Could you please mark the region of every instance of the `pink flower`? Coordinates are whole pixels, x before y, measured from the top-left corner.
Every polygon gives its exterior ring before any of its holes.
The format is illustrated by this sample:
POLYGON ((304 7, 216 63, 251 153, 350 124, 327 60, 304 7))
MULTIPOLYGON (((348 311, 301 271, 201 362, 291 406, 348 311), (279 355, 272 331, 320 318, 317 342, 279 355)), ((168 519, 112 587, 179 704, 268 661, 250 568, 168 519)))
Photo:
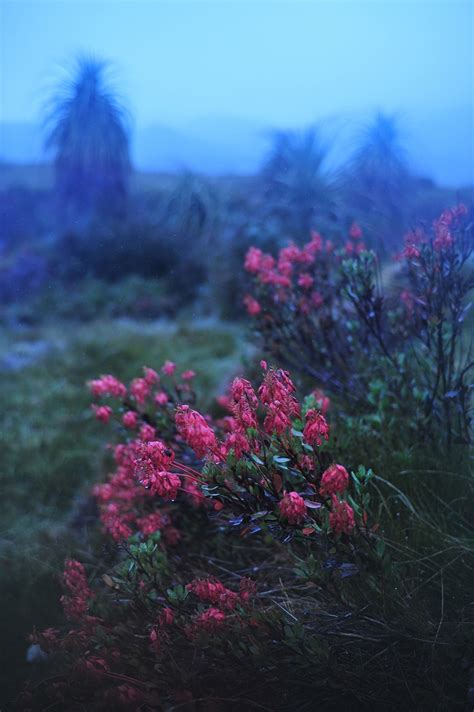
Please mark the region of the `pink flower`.
POLYGON ((246 254, 244 266, 247 271, 253 274, 257 274, 262 271, 274 269, 275 261, 271 255, 264 254, 259 248, 251 247, 246 254))
POLYGON ((148 472, 142 470, 139 480, 142 485, 149 490, 151 494, 155 494, 166 500, 175 500, 177 496, 178 492, 181 487, 181 481, 179 476, 173 473, 166 471, 148 470, 148 472))
POLYGON ((138 422, 138 414, 134 411, 129 410, 123 414, 122 419, 123 424, 126 428, 131 429, 136 429, 138 422))
POLYGON ((320 494, 324 496, 327 495, 332 495, 338 492, 343 492, 347 488, 349 480, 349 475, 346 469, 342 465, 334 464, 327 469, 325 471, 322 476, 320 486, 320 494))
POLYGON ((194 618, 194 623, 197 630, 202 629, 208 632, 213 632, 221 628, 225 621, 226 617, 224 612, 216 608, 211 607, 194 618))
POLYGON ((145 378, 135 378, 132 382, 130 386, 130 390, 132 397, 136 400, 139 405, 143 405, 146 399, 149 394, 151 389, 150 384, 145 378))
POLYGON ((362 235, 362 231, 359 225, 354 221, 351 226, 349 232, 350 237, 355 240, 361 239, 362 235))
POLYGON ((173 624, 175 618, 174 613, 172 609, 168 607, 164 607, 160 614, 158 618, 158 622, 161 627, 169 626, 173 624))
POLYGON ((250 382, 244 378, 238 377, 232 383, 230 391, 230 407, 236 421, 240 428, 244 431, 249 428, 257 428, 257 423, 256 412, 258 405, 258 400, 254 390, 250 382))
POLYGON ((280 274, 287 278, 291 277, 293 270, 293 264, 289 261, 285 260, 280 257, 279 261, 278 262, 278 270, 280 274))
POLYGON ((195 371, 191 370, 186 370, 181 374, 181 378, 186 381, 191 380, 192 380, 196 375, 195 371))
POLYGON ((132 530, 130 526, 134 518, 132 512, 124 513, 116 503, 111 502, 102 510, 100 518, 105 531, 116 541, 120 541, 128 538, 132 534, 132 530))
POLYGON ((421 253, 419 249, 416 245, 412 244, 407 244, 402 252, 402 256, 408 259, 415 259, 419 258, 421 253))
POLYGON ((347 534, 351 534, 355 526, 354 513, 353 509, 347 502, 338 500, 337 496, 333 493, 332 498, 332 510, 329 515, 329 523, 332 530, 336 535, 342 533, 347 534))
POLYGON ((145 379, 148 384, 152 385, 158 382, 159 380, 159 376, 155 370, 147 367, 143 368, 145 376, 145 379))
POLYGON ((291 417, 298 416, 300 412, 298 403, 293 394, 296 389, 287 372, 281 369, 268 369, 265 374, 264 379, 258 391, 258 395, 263 405, 267 406, 267 415, 264 422, 264 427, 267 433, 275 432, 280 435, 291 426, 291 417))
POLYGON ((192 592, 203 602, 213 603, 221 608, 230 610, 235 608, 238 602, 238 595, 234 592, 224 586, 221 582, 208 579, 201 580, 196 579, 185 587, 192 592))
POLYGON ((167 499, 175 499, 181 484, 179 476, 168 472, 167 469, 173 463, 174 457, 174 453, 165 444, 160 441, 153 441, 151 442, 145 442, 140 445, 133 464, 133 473, 137 480, 152 494, 157 494, 167 499))
POLYGON ((210 453, 217 451, 217 441, 214 432, 201 414, 196 411, 191 409, 188 405, 182 405, 178 407, 175 418, 176 425, 179 433, 184 440, 195 452, 198 457, 201 458, 210 453))
POLYGON ((299 458, 299 463, 302 468, 306 470, 313 471, 314 469, 314 462, 312 457, 306 454, 305 455, 301 455, 299 458))
POLYGON ((257 300, 250 295, 246 295, 243 300, 245 307, 246 305, 247 313, 251 316, 257 316, 262 310, 261 306, 257 300))
POLYGON ((63 582, 70 595, 63 595, 60 600, 66 616, 72 620, 79 620, 83 618, 88 609, 88 601, 93 595, 88 585, 84 567, 81 563, 75 560, 70 559, 65 562, 65 569, 63 575, 63 582))
POLYGON ((167 515, 163 515, 159 512, 154 512, 150 514, 138 519, 137 521, 137 525, 140 531, 146 536, 148 536, 164 528, 169 522, 169 518, 167 515))
POLYGON ((96 419, 104 423, 108 423, 113 413, 112 409, 108 406, 101 406, 91 405, 92 408, 95 414, 96 419))
POLYGON ((159 391, 155 396, 154 400, 157 405, 162 406, 166 405, 168 401, 168 397, 167 393, 163 391, 159 391))
POLYGON ((268 407, 268 411, 263 426, 266 432, 270 434, 275 433, 279 435, 283 434, 287 430, 291 427, 291 419, 281 404, 273 403, 268 407))
MULTIPOLYGON (((280 264, 291 263, 307 264, 311 264, 314 260, 313 254, 311 254, 312 250, 301 249, 292 242, 288 246, 281 249, 279 255, 279 261, 278 266, 281 273, 282 271, 280 264)), ((308 244, 312 245, 312 242, 308 244)))
POLYGON ((444 211, 440 218, 434 222, 435 238, 433 244, 434 249, 439 252, 440 251, 448 248, 453 244, 454 240, 452 233, 450 231, 449 227, 453 221, 454 215, 451 211, 444 211))
POLYGON ((307 411, 305 419, 306 421, 303 432, 303 436, 308 444, 320 446, 323 439, 328 440, 329 438, 329 426, 325 418, 321 413, 314 409, 311 409, 307 411))
POLYGON ((283 518, 287 519, 290 524, 298 524, 305 518, 306 512, 306 505, 304 499, 296 492, 293 491, 288 493, 284 493, 283 497, 279 503, 279 507, 280 513, 283 518))
POLYGON ((227 435, 220 448, 220 452, 225 459, 232 449, 236 458, 240 459, 245 452, 249 452, 251 448, 249 441, 243 433, 239 432, 232 432, 227 435))
POLYGON ((315 254, 322 251, 323 244, 323 240, 321 235, 312 229, 311 234, 311 238, 310 242, 306 244, 305 250, 311 254, 315 254))
POLYGON ((313 279, 309 273, 305 272, 300 275, 298 279, 298 285, 303 288, 306 289, 311 288, 313 284, 313 279))
POLYGON ((99 379, 93 380, 88 383, 90 389, 94 397, 107 396, 107 395, 119 398, 123 398, 127 395, 127 390, 124 384, 119 381, 112 375, 102 375, 99 379))
POLYGON ((141 427, 139 433, 141 440, 149 442, 154 441, 156 436, 156 432, 154 427, 147 423, 144 423, 141 427))
POLYGON ((260 277, 260 281, 264 284, 270 284, 275 286, 286 287, 291 287, 291 279, 287 275, 277 272, 273 270, 268 270, 270 271, 261 272, 260 277))
POLYGON ((167 360, 162 367, 162 372, 166 375, 171 376, 175 373, 176 369, 176 365, 174 362, 167 360))

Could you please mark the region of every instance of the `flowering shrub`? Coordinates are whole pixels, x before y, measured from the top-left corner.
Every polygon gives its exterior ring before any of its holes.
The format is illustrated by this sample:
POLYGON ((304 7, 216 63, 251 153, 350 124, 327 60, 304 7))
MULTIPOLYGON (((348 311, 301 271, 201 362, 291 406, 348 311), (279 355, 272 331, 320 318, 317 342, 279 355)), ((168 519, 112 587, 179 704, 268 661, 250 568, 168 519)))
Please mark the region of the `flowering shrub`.
MULTIPOLYGON (((263 565, 261 547, 266 540, 268 550, 293 541, 301 552, 310 547, 313 562, 319 561, 320 577, 340 587, 341 572, 366 566, 360 554, 365 551, 366 561, 378 562, 377 543, 380 539, 370 521, 368 487, 373 473, 362 468, 350 476, 345 467, 332 461, 330 424, 316 404, 323 403, 326 413, 330 403, 321 392, 300 402, 288 372, 263 365, 263 381, 258 389, 241 376, 234 379, 227 395, 219 400, 230 413, 216 421, 194 409, 193 371, 178 375, 175 364, 167 361, 160 372, 147 368, 127 386, 108 374, 88 384, 96 401, 91 408, 98 421, 117 432, 121 441, 112 448, 114 468, 106 481, 93 487, 103 531, 118 548, 101 576, 96 573, 89 582, 83 562, 67 560, 62 581, 66 593, 60 598, 69 624, 64 631, 50 629, 35 633, 32 639, 56 661, 61 672, 57 682, 40 686, 29 703, 46 700, 72 707, 83 699, 101 710, 112 704, 133 709, 162 700, 177 703, 183 673, 173 669, 169 651, 183 662, 190 657, 228 655, 241 667, 243 650, 257 659, 274 639, 285 637, 284 621, 277 607, 272 606, 247 570, 258 572, 263 565), (261 542, 242 556, 240 569, 221 578, 212 566, 226 539, 232 548, 251 535, 261 542), (206 552, 212 571, 195 563, 206 552)), ((186 693, 191 699, 199 694, 201 669, 198 664, 186 693)))
POLYGON ((103 535, 101 545, 68 559, 62 578, 65 626, 32 633, 32 642, 48 656, 48 678, 26 689, 19 701, 20 709, 167 710, 312 709, 316 699, 323 709, 459 709, 460 690, 466 682, 473 609, 464 592, 472 589, 469 480, 448 447, 440 469, 427 471, 443 476, 416 490, 415 500, 388 478, 394 471, 386 441, 367 431, 364 445, 372 463, 376 445, 378 462, 387 462, 392 469, 376 476, 357 461, 347 444, 360 412, 375 433, 383 416, 399 441, 401 451, 406 434, 438 434, 443 424, 447 445, 466 437, 469 424, 469 385, 466 379, 472 363, 462 361, 461 337, 467 291, 472 287, 470 241, 463 208, 445 212, 429 237, 419 231, 408 236, 401 259, 402 291, 395 297, 383 296, 378 285, 376 257, 363 248, 362 233, 355 223, 341 249, 315 233, 303 248, 292 245, 281 250, 278 260, 252 247, 245 266, 254 278, 255 293, 245 298, 269 349, 278 358, 300 365, 332 394, 316 387, 303 399, 288 371, 261 362, 263 376, 259 385, 238 376, 217 400, 220 418, 200 412, 191 369, 181 373, 174 362, 166 361, 160 370, 145 369, 127 386, 111 374, 89 382, 93 414, 115 441, 109 446, 111 473, 92 489, 103 535))
POLYGON ((391 415, 412 424, 411 438, 419 438, 420 431, 439 442, 441 436, 449 446, 456 440, 469 441, 470 399, 469 375, 474 365, 472 354, 463 337, 463 325, 474 283, 471 257, 474 249, 473 228, 464 205, 443 212, 430 231, 425 228, 412 229, 405 237, 405 246, 398 259, 400 287, 395 294, 384 287, 376 254, 366 251, 359 226, 354 223, 350 228, 347 243, 338 247, 315 232, 302 248, 292 244, 280 250, 277 259, 253 247, 248 251, 244 267, 253 278, 253 288, 244 301, 250 315, 255 318, 267 352, 275 359, 308 374, 328 390, 343 400, 344 408, 361 414, 373 405, 386 407, 391 415), (377 394, 379 382, 385 385, 387 403, 380 404, 377 394))

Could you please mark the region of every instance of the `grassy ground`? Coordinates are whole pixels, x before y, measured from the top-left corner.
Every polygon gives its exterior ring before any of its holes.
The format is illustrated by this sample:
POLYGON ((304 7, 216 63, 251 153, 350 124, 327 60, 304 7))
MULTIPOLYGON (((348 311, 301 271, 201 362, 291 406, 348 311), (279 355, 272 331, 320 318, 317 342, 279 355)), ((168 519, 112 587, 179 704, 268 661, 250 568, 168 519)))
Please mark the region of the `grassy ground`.
POLYGON ((182 369, 192 368, 198 372, 197 385, 209 403, 210 395, 218 392, 239 367, 241 356, 248 350, 240 330, 210 321, 192 324, 142 323, 127 321, 99 321, 86 326, 65 324, 15 331, 4 331, 0 339, 0 386, 2 397, 0 440, 0 474, 3 505, 0 512, 0 618, 2 641, 0 656, 1 683, 0 708, 21 682, 26 672, 25 656, 28 643, 26 637, 35 624, 39 628, 52 625, 59 614, 57 574, 69 550, 78 545, 70 526, 77 496, 88 489, 88 485, 101 466, 103 455, 103 431, 91 416, 85 381, 102 373, 113 373, 126 381, 139 373, 143 364, 158 368, 166 358, 174 359, 182 369))

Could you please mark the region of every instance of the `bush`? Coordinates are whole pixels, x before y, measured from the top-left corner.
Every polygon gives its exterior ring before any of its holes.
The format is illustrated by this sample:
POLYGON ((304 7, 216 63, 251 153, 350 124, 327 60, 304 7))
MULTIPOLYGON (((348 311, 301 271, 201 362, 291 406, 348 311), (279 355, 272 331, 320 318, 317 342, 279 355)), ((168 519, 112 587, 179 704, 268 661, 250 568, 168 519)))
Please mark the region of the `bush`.
MULTIPOLYGON (((469 441, 470 395, 469 377, 474 365, 471 351, 462 335, 464 319, 470 306, 469 296, 474 286, 471 258, 473 250, 473 224, 465 220, 466 208, 460 207, 445 211, 435 223, 432 232, 418 229, 408 232, 400 259, 398 293, 386 293, 381 277, 379 261, 375 253, 366 251, 360 228, 353 223, 345 246, 338 246, 314 233, 310 242, 302 248, 292 245, 281 250, 277 260, 255 248, 249 250, 245 263, 247 271, 254 275, 253 293, 246 296, 247 310, 253 315, 267 352, 293 368, 304 371, 341 399, 348 413, 373 414, 374 408, 403 433, 405 442, 412 443, 425 436, 437 440, 441 435, 449 447, 455 441, 469 441)), ((373 419, 372 426, 381 425, 373 419)))
POLYGON ((288 372, 262 361, 263 380, 257 389, 244 377, 237 377, 215 406, 221 409, 215 419, 198 411, 193 369, 178 373, 176 364, 166 360, 159 373, 148 367, 127 386, 111 374, 90 382, 95 417, 114 431, 119 442, 110 448, 109 476, 93 487, 105 543, 66 560, 61 601, 67 624, 32 633, 33 651, 47 660, 48 677, 27 687, 18 703, 21 708, 108 709, 236 709, 308 710, 313 708, 462 710, 465 705, 474 628, 471 601, 473 534, 470 518, 471 480, 464 434, 469 435, 469 363, 464 364, 463 315, 471 280, 467 267, 472 246, 462 207, 442 214, 431 235, 409 234, 404 248, 401 279, 410 285, 410 296, 388 307, 374 280, 376 259, 364 249, 359 228, 353 224, 346 249, 334 248, 315 233, 304 249, 292 245, 281 250, 278 261, 254 248, 247 253, 246 268, 255 275, 255 295, 247 295, 247 309, 256 316, 269 350, 318 378, 310 393, 302 398, 288 372), (420 431, 433 438, 428 449, 420 440, 420 431), (452 383, 458 384, 459 393, 445 396, 452 383), (324 382, 331 388, 330 396, 319 387, 324 382))
MULTIPOLYGON (((465 650, 461 620, 443 630, 432 622, 439 605, 432 600, 432 571, 442 551, 431 551, 425 559, 418 544, 420 560, 406 556, 414 543, 387 539, 382 530, 395 508, 377 491, 384 483, 363 466, 352 469, 333 462, 329 424, 322 412, 330 403, 319 392, 299 403, 287 372, 267 368, 258 392, 243 378, 235 378, 228 396, 219 402, 232 413, 214 424, 193 408, 192 370, 176 378, 176 364, 165 362, 162 379, 150 368, 127 387, 110 375, 89 384, 99 403, 93 406, 97 420, 114 425, 122 440, 114 449, 115 468, 107 481, 94 487, 103 529, 115 545, 87 558, 87 569, 77 560, 66 561, 61 602, 69 623, 63 630, 50 628, 33 634, 32 642, 49 655, 54 677, 25 692, 20 702, 36 710, 55 703, 69 709, 162 708, 183 703, 228 710, 264 706, 279 710, 304 709, 317 698, 325 709, 337 709, 341 702, 353 709, 400 708, 409 696, 415 708, 435 709, 439 697, 453 710, 462 697, 464 676, 459 674, 459 655, 465 650)), ((453 538, 450 543, 457 557, 462 556, 462 541, 453 538)), ((452 595, 453 581, 442 582, 452 595)))

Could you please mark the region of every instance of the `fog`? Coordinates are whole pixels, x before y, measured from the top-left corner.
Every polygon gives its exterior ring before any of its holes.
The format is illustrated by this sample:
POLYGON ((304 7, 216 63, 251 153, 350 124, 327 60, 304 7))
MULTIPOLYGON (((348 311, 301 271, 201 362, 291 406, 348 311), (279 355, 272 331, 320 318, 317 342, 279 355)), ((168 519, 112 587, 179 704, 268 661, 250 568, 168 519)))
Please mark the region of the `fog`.
POLYGON ((267 129, 301 127, 319 120, 328 128, 328 138, 342 144, 350 140, 374 109, 396 115, 415 170, 453 187, 473 182, 473 4, 448 0, 416 2, 244 2, 111 2, 30 2, 3 0, 1 7, 1 158, 10 161, 30 162, 44 159, 39 128, 45 95, 77 53, 88 52, 113 62, 115 81, 132 117, 132 157, 137 167, 152 170, 172 170, 186 167, 207 173, 252 173, 261 161, 267 129))

